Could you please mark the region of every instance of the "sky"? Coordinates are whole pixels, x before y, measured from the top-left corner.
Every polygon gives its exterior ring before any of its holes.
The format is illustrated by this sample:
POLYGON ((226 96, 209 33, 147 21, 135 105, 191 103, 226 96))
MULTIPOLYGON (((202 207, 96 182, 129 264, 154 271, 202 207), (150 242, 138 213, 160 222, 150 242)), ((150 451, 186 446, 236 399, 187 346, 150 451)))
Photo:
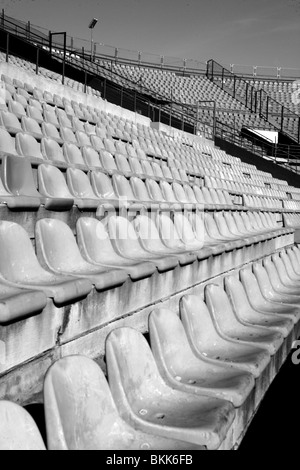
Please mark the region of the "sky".
POLYGON ((232 64, 295 68, 300 68, 300 0, 0 0, 0 6, 8 15, 54 31, 65 31, 71 36, 89 41, 90 35, 88 25, 93 16, 99 19, 93 33, 95 42, 135 51, 139 50, 153 54, 197 60, 203 62, 212 58, 224 65, 232 64))

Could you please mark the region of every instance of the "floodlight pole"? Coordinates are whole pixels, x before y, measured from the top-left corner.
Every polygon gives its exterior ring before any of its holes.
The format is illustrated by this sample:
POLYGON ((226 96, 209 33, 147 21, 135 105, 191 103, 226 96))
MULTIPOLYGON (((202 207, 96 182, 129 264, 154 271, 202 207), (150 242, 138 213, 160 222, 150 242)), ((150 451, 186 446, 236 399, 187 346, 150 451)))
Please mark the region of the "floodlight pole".
POLYGON ((93 18, 89 24, 89 26, 88 26, 91 31, 91 62, 93 59, 93 30, 96 25, 98 21, 98 19, 97 18, 93 18))

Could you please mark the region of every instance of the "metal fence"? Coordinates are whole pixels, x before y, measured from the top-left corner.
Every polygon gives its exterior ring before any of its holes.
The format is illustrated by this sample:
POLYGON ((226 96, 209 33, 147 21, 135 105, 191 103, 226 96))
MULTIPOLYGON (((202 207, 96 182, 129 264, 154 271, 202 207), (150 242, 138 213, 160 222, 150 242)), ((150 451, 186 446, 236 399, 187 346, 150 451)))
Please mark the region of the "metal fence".
POLYGON ((272 98, 262 89, 259 90, 240 77, 232 73, 214 60, 210 60, 207 64, 207 78, 223 90, 224 90, 247 107, 252 112, 257 113, 276 128, 298 143, 300 142, 300 117, 296 114, 272 98))

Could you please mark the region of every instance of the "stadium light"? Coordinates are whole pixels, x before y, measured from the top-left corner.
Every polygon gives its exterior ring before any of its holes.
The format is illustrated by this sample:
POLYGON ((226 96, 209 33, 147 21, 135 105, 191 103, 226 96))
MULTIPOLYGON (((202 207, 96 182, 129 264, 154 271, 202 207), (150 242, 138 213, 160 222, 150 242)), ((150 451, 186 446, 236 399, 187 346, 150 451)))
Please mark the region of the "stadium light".
POLYGON ((89 29, 93 29, 97 23, 98 21, 98 19, 94 18, 93 18, 90 23, 89 25, 89 29))
POLYGON ((93 30, 96 25, 98 21, 98 19, 97 18, 93 18, 90 22, 88 27, 91 31, 91 61, 93 58, 93 30))

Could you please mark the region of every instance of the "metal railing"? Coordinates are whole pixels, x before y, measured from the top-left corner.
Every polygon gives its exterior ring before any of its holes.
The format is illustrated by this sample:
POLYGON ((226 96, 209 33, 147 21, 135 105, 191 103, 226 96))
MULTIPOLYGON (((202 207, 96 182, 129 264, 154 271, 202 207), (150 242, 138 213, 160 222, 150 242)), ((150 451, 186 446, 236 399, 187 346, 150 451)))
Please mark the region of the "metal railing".
POLYGON ((234 98, 243 104, 252 112, 263 118, 283 133, 296 142, 300 144, 300 116, 296 114, 272 98, 262 89, 259 90, 246 81, 221 65, 212 59, 207 62, 207 78, 234 98))
MULTIPOLYGON (((216 102, 212 100, 197 102, 193 105, 176 102, 165 97, 139 83, 130 80, 118 74, 113 68, 109 70, 101 65, 94 57, 87 53, 84 49, 75 53, 73 49, 68 48, 64 33, 58 33, 62 36, 63 47, 53 41, 53 36, 57 39, 57 34, 49 35, 48 39, 40 37, 34 32, 34 42, 25 34, 23 26, 17 25, 18 31, 17 37, 31 45, 36 51, 35 71, 39 74, 39 54, 43 52, 62 64, 62 81, 63 83, 66 63, 84 72, 84 86, 85 92, 88 85, 95 77, 98 81, 102 97, 115 104, 148 117, 153 121, 157 121, 170 126, 211 139, 215 136, 225 135, 239 145, 245 147, 246 139, 241 137, 237 130, 216 118, 216 102), (201 118, 199 112, 204 109, 209 113, 208 119, 201 118)), ((289 146, 275 150, 273 145, 269 146, 268 156, 279 164, 278 153, 283 154, 282 158, 288 163, 298 158, 298 151, 297 146, 293 149, 289 146)), ((252 138, 252 145, 248 140, 247 147, 251 146, 255 153, 267 157, 266 147, 258 139, 254 142, 252 138)), ((7 40, 5 45, 0 48, 6 52, 7 61, 10 53, 10 35, 15 36, 15 29, 11 28, 7 32, 5 27, 7 40)), ((250 98, 253 107, 257 102, 250 98)), ((27 58, 19 52, 19 57, 27 58)), ((291 171, 297 171, 293 167, 291 171)))

